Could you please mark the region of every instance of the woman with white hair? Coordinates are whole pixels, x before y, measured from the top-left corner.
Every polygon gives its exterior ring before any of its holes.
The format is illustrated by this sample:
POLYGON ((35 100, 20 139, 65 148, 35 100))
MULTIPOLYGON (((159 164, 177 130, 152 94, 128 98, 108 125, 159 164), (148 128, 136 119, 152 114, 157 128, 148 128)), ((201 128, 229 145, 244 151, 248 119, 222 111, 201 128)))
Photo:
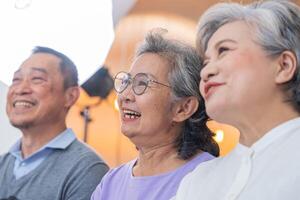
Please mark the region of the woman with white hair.
POLYGON ((92 200, 166 200, 175 195, 181 179, 198 165, 219 155, 219 149, 212 137, 213 135, 206 124, 208 118, 206 114, 203 100, 198 89, 199 88, 201 61, 194 48, 178 41, 166 38, 159 32, 152 31, 146 36, 145 40, 139 47, 129 72, 121 72, 116 75, 114 81, 115 90, 118 94, 118 101, 120 112, 122 133, 130 139, 138 150, 138 157, 132 161, 114 169, 106 174, 92 196, 92 200))
POLYGON ((260 1, 245 6, 235 3, 224 3, 218 4, 207 10, 200 19, 197 40, 198 49, 200 54, 204 59, 204 67, 201 72, 200 90, 205 100, 206 111, 209 117, 219 122, 229 124, 239 129, 240 133, 240 143, 229 155, 199 165, 195 170, 183 179, 176 196, 176 200, 191 200, 205 199, 214 200, 227 199, 250 200, 266 200, 299 199, 300 177, 300 155, 299 151, 300 135, 300 11, 298 6, 288 1, 260 1))

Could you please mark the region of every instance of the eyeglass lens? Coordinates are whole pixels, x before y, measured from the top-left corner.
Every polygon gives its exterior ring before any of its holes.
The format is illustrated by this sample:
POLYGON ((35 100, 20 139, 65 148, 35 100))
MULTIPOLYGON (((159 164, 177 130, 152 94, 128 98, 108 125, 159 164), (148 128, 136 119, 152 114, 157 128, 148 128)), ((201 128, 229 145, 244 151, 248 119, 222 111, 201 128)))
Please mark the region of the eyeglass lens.
POLYGON ((132 81, 132 88, 135 94, 139 95, 143 94, 148 86, 149 79, 147 75, 143 73, 135 74, 137 75, 133 78, 130 77, 130 74, 124 72, 120 72, 115 76, 114 85, 115 89, 118 93, 122 93, 128 86, 132 81))

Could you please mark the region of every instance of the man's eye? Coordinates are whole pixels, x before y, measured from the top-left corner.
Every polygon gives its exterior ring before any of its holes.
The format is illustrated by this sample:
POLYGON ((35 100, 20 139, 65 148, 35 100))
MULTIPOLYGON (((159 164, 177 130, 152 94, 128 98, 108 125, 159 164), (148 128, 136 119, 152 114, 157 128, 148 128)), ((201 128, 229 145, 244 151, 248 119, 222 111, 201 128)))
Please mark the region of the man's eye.
POLYGON ((34 77, 33 76, 32 81, 36 83, 39 83, 45 80, 41 77, 34 77))
POLYGON ((20 81, 20 78, 13 78, 12 81, 14 83, 20 81))

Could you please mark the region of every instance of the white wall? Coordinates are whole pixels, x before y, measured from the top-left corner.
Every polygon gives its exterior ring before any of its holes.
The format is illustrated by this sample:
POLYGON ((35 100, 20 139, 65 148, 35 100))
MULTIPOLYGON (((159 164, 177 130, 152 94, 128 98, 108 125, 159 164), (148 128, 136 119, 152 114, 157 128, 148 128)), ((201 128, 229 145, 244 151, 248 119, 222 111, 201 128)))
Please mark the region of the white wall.
POLYGON ((21 134, 20 134, 19 130, 11 126, 8 120, 5 109, 6 99, 7 87, 4 83, 0 81, 0 154, 4 154, 3 153, 8 151, 11 145, 19 138, 21 134))

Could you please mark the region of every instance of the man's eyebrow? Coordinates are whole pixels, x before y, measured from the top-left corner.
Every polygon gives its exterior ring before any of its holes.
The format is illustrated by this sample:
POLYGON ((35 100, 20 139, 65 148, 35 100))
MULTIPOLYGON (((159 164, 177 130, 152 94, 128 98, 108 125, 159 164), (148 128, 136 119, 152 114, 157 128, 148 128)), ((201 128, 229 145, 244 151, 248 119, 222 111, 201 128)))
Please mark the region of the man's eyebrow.
MULTIPOLYGON (((48 73, 48 71, 46 69, 38 67, 33 67, 29 70, 31 71, 35 71, 40 72, 47 75, 48 73)), ((18 74, 22 73, 22 69, 19 69, 15 71, 13 75, 14 76, 18 75, 18 74)))
POLYGON ((37 71, 41 72, 45 74, 48 74, 48 71, 46 69, 37 67, 34 67, 30 69, 33 71, 37 71))
POLYGON ((14 74, 15 75, 21 72, 21 69, 19 69, 15 71, 14 74))

